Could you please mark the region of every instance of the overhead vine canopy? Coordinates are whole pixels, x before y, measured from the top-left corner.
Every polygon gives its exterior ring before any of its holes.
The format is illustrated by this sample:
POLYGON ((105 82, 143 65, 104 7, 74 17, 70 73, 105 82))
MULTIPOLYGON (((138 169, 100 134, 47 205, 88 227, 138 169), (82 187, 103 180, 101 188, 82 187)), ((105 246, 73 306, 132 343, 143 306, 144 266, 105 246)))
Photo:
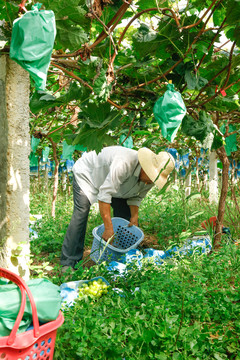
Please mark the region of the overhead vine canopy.
MULTIPOLYGON (((31 111, 40 118, 39 114, 44 113, 55 106, 59 107, 71 104, 79 108, 77 126, 67 127, 72 130, 68 135, 68 142, 78 143, 92 149, 99 150, 103 144, 113 144, 113 132, 146 136, 146 141, 159 144, 160 132, 153 131, 157 125, 152 111, 157 100, 166 90, 166 84, 170 81, 181 94, 187 109, 187 117, 184 122, 185 134, 188 128, 187 120, 199 122, 201 126, 205 120, 210 133, 213 129, 209 124, 209 115, 219 130, 224 122, 226 138, 230 124, 239 127, 240 58, 239 54, 240 38, 240 2, 236 0, 197 0, 185 1, 143 0, 42 0, 42 8, 53 10, 55 14, 57 34, 48 77, 48 88, 46 92, 33 92, 30 104, 31 111), (58 80, 65 76, 66 82, 58 80), (55 96, 58 90, 61 96, 55 96)), ((11 33, 12 21, 17 15, 19 9, 16 1, 7 2, 0 0, 2 25, 2 40, 8 41, 3 51, 7 52, 11 33)), ((217 131, 215 146, 222 146, 223 140, 217 131)), ((32 4, 23 1, 20 7, 22 13, 24 5, 29 11, 32 4)))

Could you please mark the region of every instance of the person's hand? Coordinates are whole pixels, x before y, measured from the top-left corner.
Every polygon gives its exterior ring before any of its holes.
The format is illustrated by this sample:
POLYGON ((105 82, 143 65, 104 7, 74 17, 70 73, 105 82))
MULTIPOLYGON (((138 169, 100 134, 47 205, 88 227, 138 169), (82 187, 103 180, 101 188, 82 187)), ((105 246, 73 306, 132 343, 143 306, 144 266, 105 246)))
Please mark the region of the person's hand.
POLYGON ((102 238, 106 241, 110 240, 108 239, 112 237, 112 241, 111 239, 110 243, 112 242, 114 233, 113 228, 109 229, 105 229, 102 235, 102 238))
POLYGON ((129 227, 134 226, 132 225, 138 226, 138 217, 134 217, 136 218, 131 218, 128 225, 129 227))

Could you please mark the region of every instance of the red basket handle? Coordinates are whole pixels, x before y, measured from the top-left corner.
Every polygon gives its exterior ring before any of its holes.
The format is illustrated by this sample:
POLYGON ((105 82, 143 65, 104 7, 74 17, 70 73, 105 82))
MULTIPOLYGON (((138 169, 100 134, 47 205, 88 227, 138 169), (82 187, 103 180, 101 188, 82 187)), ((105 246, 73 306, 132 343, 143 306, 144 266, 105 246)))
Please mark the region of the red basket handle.
POLYGON ((14 326, 8 338, 7 343, 9 345, 13 344, 14 341, 21 321, 24 313, 26 302, 26 292, 29 298, 32 310, 33 324, 33 329, 34 337, 38 338, 39 334, 39 324, 35 302, 30 290, 25 282, 21 277, 14 273, 6 269, 0 267, 0 277, 3 277, 10 280, 20 287, 21 295, 21 303, 18 315, 15 322, 14 326))

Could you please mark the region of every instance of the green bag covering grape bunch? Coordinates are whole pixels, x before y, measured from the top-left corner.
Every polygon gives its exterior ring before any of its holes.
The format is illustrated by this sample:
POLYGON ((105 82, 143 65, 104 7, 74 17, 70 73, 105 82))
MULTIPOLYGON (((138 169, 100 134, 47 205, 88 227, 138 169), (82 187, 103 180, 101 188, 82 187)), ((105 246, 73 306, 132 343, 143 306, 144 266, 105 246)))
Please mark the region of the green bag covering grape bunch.
POLYGON ((153 112, 155 117, 159 124, 161 128, 162 136, 168 140, 172 142, 174 139, 181 124, 182 120, 186 113, 186 108, 180 93, 174 89, 174 84, 168 84, 167 89, 163 96, 158 99, 154 105, 153 112))
POLYGON ((52 10, 39 10, 42 4, 38 3, 32 6, 32 10, 27 12, 21 17, 14 20, 10 48, 10 58, 16 62, 26 70, 29 72, 35 83, 36 90, 45 90, 47 75, 56 34, 55 16, 52 10))

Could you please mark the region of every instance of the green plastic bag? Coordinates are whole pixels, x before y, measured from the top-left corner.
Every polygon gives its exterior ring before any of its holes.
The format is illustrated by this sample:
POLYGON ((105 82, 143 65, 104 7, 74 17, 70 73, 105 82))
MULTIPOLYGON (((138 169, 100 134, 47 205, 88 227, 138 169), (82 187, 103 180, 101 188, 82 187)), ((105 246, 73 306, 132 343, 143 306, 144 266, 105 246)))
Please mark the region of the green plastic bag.
MULTIPOLYGON (((43 323, 55 320, 58 317, 62 299, 60 293, 60 287, 52 283, 46 279, 36 279, 27 281, 27 284, 33 296, 37 308, 38 320, 43 323)), ((21 302, 21 295, 19 287, 14 284, 7 284, 5 285, 0 285, 0 337, 7 336, 9 335, 15 323, 19 310, 21 302)), ((23 318, 19 327, 19 332, 24 332, 32 324, 32 314, 30 302, 27 295, 27 299, 23 318)))
POLYGON ((34 138, 36 137, 32 136, 31 141, 31 148, 33 152, 34 153, 35 153, 40 142, 40 139, 38 138, 34 138))
POLYGON ((126 135, 122 134, 120 137, 119 141, 120 142, 118 143, 124 147, 132 149, 133 147, 133 140, 131 136, 129 136, 126 140, 126 135))
POLYGON ((50 154, 50 149, 48 146, 46 147, 42 150, 42 161, 44 162, 48 162, 49 152, 50 154))
POLYGON ((30 163, 30 167, 37 167, 38 165, 38 156, 36 156, 34 152, 31 152, 29 157, 30 163))
POLYGON ((160 125, 163 137, 172 142, 174 139, 181 124, 182 120, 186 113, 186 108, 180 93, 174 90, 174 84, 168 84, 167 89, 163 96, 158 99, 155 104, 153 110, 154 115, 159 124, 160 125))
POLYGON ((37 90, 44 90, 46 85, 46 80, 55 38, 56 34, 55 17, 53 11, 49 10, 39 10, 42 5, 38 3, 33 6, 31 11, 26 12, 23 16, 15 20, 14 19, 10 49, 10 58, 17 62, 22 67, 29 72, 34 81, 37 90))
MULTIPOLYGON (((238 150, 237 143, 237 134, 235 133, 225 138, 225 148, 227 156, 231 156, 231 153, 236 151, 238 150)), ((230 133, 236 131, 236 127, 235 126, 230 124, 229 127, 228 132, 230 133)), ((225 125, 222 125, 220 129, 220 131, 224 134, 226 130, 226 129, 225 125)))
POLYGON ((66 141, 64 139, 63 146, 62 159, 65 160, 72 160, 72 157, 75 150, 75 145, 68 145, 66 141))

